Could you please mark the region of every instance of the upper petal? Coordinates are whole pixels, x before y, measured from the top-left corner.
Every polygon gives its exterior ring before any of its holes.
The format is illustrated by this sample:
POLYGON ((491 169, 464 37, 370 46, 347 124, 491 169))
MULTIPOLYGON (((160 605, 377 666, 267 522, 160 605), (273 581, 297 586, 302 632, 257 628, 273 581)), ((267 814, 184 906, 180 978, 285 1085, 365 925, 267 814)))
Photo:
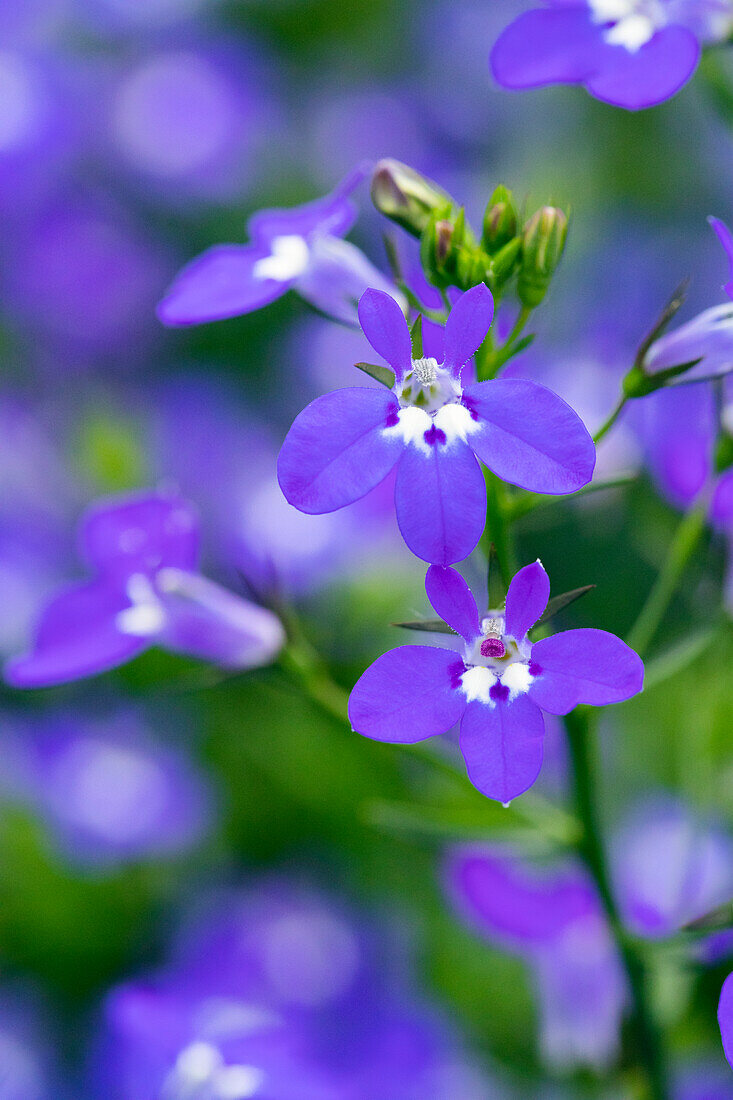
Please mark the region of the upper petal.
POLYGON ((13 686, 27 688, 51 686, 97 674, 122 664, 147 648, 149 640, 125 633, 117 627, 117 616, 131 605, 123 588, 100 580, 72 586, 63 591, 48 604, 40 617, 31 651, 27 654, 10 660, 5 667, 5 678, 13 686))
POLYGON ((463 367, 479 348, 487 334, 493 319, 494 309, 493 297, 487 286, 482 283, 470 289, 461 295, 453 306, 445 326, 444 366, 457 376, 463 367))
POLYGON ((480 634, 479 614, 475 600, 465 580, 456 570, 438 565, 431 565, 426 574, 425 586, 428 598, 434 610, 442 619, 469 643, 480 634))
POLYGON ((605 45, 606 55, 598 68, 586 82, 587 90, 596 97, 613 105, 632 110, 647 108, 669 99, 687 82, 697 66, 700 55, 700 46, 696 37, 691 31, 679 25, 669 25, 659 30, 644 46, 633 52, 620 45, 605 45))
POLYGON ((356 245, 333 236, 319 236, 314 239, 310 251, 310 261, 305 271, 294 283, 294 289, 305 299, 318 309, 344 323, 354 325, 357 319, 357 304, 367 287, 381 287, 394 302, 400 294, 390 282, 371 262, 356 245))
POLYGON ((412 743, 446 731, 458 721, 466 706, 465 696, 460 689, 460 674, 464 668, 463 662, 455 652, 431 646, 404 646, 382 655, 367 669, 356 683, 349 700, 349 719, 356 732, 378 740, 399 743, 412 743))
POLYGON ((448 444, 433 442, 424 447, 413 444, 408 446, 398 466, 395 490, 395 502, 398 525, 408 547, 417 556, 426 561, 441 565, 448 565, 463 559, 471 553, 480 539, 485 520, 486 492, 484 478, 472 452, 464 443, 457 439, 448 444))
POLYGON ((82 520, 81 533, 81 551, 88 562, 101 573, 123 577, 136 573, 149 575, 163 566, 174 566, 185 570, 196 567, 199 551, 199 529, 197 513, 191 504, 180 497, 157 492, 142 492, 100 501, 90 507, 82 520))
POLYGON ((537 561, 524 567, 515 574, 508 589, 506 600, 505 623, 506 632, 519 640, 523 639, 529 630, 539 619, 546 608, 550 592, 549 578, 541 563, 537 561))
POLYGON ((383 480, 397 461, 404 448, 404 442, 399 435, 385 432, 385 428, 396 418, 398 405, 393 393, 356 387, 336 391, 316 399, 296 418, 284 442, 278 458, 278 481, 287 500, 305 513, 318 514, 334 511, 362 497, 383 480))
POLYGON ((642 691, 644 668, 641 658, 617 636, 603 630, 583 628, 563 632, 535 643, 531 653, 533 679, 528 693, 537 705, 554 714, 566 714, 580 703, 600 706, 625 700, 642 691))
POLYGON ((402 310, 393 297, 381 290, 371 288, 365 290, 359 301, 358 310, 360 324, 369 342, 376 352, 392 366, 398 378, 410 371, 412 354, 410 333, 402 310))
POLYGON ((167 622, 158 640, 161 645, 230 668, 249 668, 264 665, 273 660, 285 642, 285 632, 279 620, 273 613, 246 600, 198 574, 167 567, 158 574, 158 583, 167 622))
POLYGON ((461 723, 459 744, 465 760, 470 780, 487 797, 506 803, 521 794, 533 784, 541 769, 543 754, 544 720, 541 711, 526 694, 518 694, 513 701, 499 700, 492 705, 477 700, 468 704, 461 723))
POLYGON ((271 254, 268 245, 251 245, 245 246, 224 244, 212 247, 189 263, 181 270, 157 307, 157 315, 165 325, 180 326, 204 323, 245 314, 268 304, 284 293, 292 285, 292 281, 256 275, 258 261, 264 260, 271 254))
POLYGON ((591 21, 587 5, 575 7, 531 10, 522 14, 502 32, 491 53, 491 65, 494 77, 500 85, 513 89, 537 87, 553 83, 572 83, 586 80, 595 70, 605 51, 600 27, 591 21))
POLYGON ((712 216, 707 219, 709 223, 718 237, 728 260, 730 271, 730 280, 724 285, 724 289, 728 296, 733 300, 733 233, 730 229, 722 220, 712 216))
POLYGON ((308 236, 316 231, 337 236, 344 236, 354 224, 358 211, 350 196, 363 180, 368 172, 368 166, 363 165, 356 168, 329 194, 296 207, 288 208, 276 208, 259 211, 248 221, 248 228, 253 239, 266 242, 277 236, 297 235, 308 236))
POLYGON ((550 389, 530 381, 519 379, 503 379, 475 384, 464 391, 464 402, 476 417, 480 426, 470 437, 471 445, 480 459, 500 478, 530 491, 560 494, 574 492, 591 480, 595 463, 595 447, 586 427, 571 407, 550 389))

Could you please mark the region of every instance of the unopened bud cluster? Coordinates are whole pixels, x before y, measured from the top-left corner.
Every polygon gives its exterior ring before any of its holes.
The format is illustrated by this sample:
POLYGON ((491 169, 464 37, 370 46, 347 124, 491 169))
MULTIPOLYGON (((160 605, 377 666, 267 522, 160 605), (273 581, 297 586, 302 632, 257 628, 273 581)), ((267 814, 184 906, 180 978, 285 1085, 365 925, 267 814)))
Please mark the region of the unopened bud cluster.
POLYGON ((442 289, 452 286, 464 290, 484 281, 497 297, 506 290, 511 279, 516 278, 516 293, 523 306, 534 309, 543 300, 563 253, 568 225, 566 213, 554 207, 544 206, 523 222, 511 191, 503 186, 496 187, 486 207, 480 236, 476 235, 466 219, 465 210, 435 183, 397 160, 383 160, 377 165, 372 182, 372 198, 377 209, 421 240, 421 264, 430 283, 442 289))

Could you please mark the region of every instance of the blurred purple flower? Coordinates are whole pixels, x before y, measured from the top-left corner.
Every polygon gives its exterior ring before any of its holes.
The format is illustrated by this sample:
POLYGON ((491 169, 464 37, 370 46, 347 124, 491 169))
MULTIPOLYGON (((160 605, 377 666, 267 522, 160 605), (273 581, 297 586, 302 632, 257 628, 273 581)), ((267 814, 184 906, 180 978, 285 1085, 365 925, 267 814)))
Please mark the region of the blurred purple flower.
POLYGON ((725 981, 721 991, 718 1012, 718 1017, 725 1056, 733 1069, 733 973, 725 981))
POLYGON ((673 1094, 674 1100, 733 1100, 733 1080, 727 1067, 716 1062, 699 1062, 686 1066, 675 1078, 673 1094))
POLYGON ((453 569, 431 566, 426 577, 426 590, 433 608, 466 643, 462 656, 453 650, 431 646, 404 646, 380 656, 360 678, 350 696, 349 717, 356 732, 386 742, 412 743, 446 732, 460 719, 460 746, 472 783, 487 796, 505 803, 527 790, 536 780, 542 764, 544 727, 543 710, 556 715, 566 714, 579 704, 605 705, 630 698, 641 690, 643 678, 642 660, 615 635, 596 629, 571 630, 531 643, 527 633, 542 615, 549 597, 550 585, 546 572, 538 561, 519 570, 509 586, 505 611, 491 610, 481 618, 474 598, 463 578, 453 569))
POLYGON ((471 1067, 436 1013, 406 994, 390 968, 383 966, 371 932, 357 925, 342 910, 315 893, 282 880, 266 882, 240 895, 222 897, 188 926, 169 964, 156 978, 119 987, 108 999, 98 1075, 105 1100, 144 1100, 160 1094, 170 1100, 242 1098, 251 1096, 263 1100, 372 1100, 388 1086, 390 1100, 481 1100, 496 1095, 483 1076, 471 1067))
POLYGON ((724 0, 546 0, 545 7, 524 12, 502 32, 491 53, 491 66, 498 84, 511 89, 533 88, 558 83, 582 84, 597 99, 631 110, 653 106, 673 96, 690 78, 699 62, 701 43, 725 39, 733 26, 733 16, 724 0))
POLYGON ((733 234, 728 226, 718 218, 714 217, 709 217, 708 221, 718 237, 726 255, 730 271, 730 278, 723 288, 728 296, 733 300, 733 234))
POLYGON ((32 991, 7 985, 0 987, 0 1097, 4 1100, 60 1100, 63 1094, 56 1073, 55 1060, 50 1049, 50 1028, 44 1013, 32 991))
POLYGON ((187 849, 199 841, 208 823, 211 798, 207 785, 183 753, 156 743, 147 736, 138 720, 132 714, 118 714, 101 721, 61 715, 32 722, 9 722, 10 732, 3 739, 3 761, 0 785, 6 798, 24 802, 42 818, 66 857, 74 862, 94 866, 114 866, 123 862, 162 857, 187 849))
MULTIPOLYGON (((580 1062, 602 1067, 612 1060, 617 1050, 621 1019, 627 1003, 626 983, 609 932, 601 900, 581 865, 566 862, 540 866, 510 846, 459 846, 449 854, 445 885, 460 915, 490 941, 527 959, 540 1003, 542 1043, 547 1059, 560 1067, 580 1062)), ((670 934, 688 920, 703 914, 733 893, 733 841, 714 823, 697 818, 685 805, 670 798, 656 798, 640 806, 614 838, 612 865, 621 915, 631 932, 650 938, 670 934)))
POLYGON ((40 617, 32 651, 7 663, 6 680, 17 688, 49 686, 95 674, 116 667, 155 644, 230 668, 247 668, 270 662, 284 643, 283 627, 272 613, 246 601, 204 578, 196 571, 198 556, 198 521, 190 504, 174 495, 152 492, 104 501, 91 508, 82 522, 80 535, 83 555, 93 572, 93 579, 73 585, 51 600, 40 617))
POLYGON ((356 246, 342 239, 354 224, 357 212, 349 196, 364 178, 364 170, 356 170, 330 195, 299 207, 260 211, 247 223, 252 242, 247 245, 224 244, 213 247, 186 266, 179 274, 158 307, 158 317, 166 325, 191 325, 237 316, 261 308, 292 289, 320 310, 345 323, 354 323, 356 316, 356 303, 366 287, 376 285, 397 296, 389 282, 370 262, 356 246))
POLYGON ((370 288, 359 301, 359 320, 370 343, 396 373, 393 391, 350 387, 318 398, 297 417, 284 443, 278 462, 278 477, 287 501, 311 515, 334 511, 363 497, 396 467, 395 504, 399 527, 410 550, 427 561, 447 565, 465 558, 477 545, 485 523, 486 488, 477 457, 500 477, 530 490, 547 493, 571 493, 591 480, 596 455, 592 440, 574 411, 548 389, 526 380, 494 380, 462 387, 461 372, 485 338, 493 318, 493 298, 482 283, 458 297, 445 326, 443 354, 413 360, 409 328, 400 307, 388 294, 370 288))

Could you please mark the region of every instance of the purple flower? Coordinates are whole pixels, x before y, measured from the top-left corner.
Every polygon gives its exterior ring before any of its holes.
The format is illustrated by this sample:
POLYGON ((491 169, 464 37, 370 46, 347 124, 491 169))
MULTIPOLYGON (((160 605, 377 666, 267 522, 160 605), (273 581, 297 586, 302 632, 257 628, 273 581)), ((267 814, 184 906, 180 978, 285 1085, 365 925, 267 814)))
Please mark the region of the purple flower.
POLYGON ((359 302, 359 320, 370 343, 396 373, 393 391, 349 387, 318 398, 297 417, 282 447, 277 472, 285 498, 303 512, 318 514, 336 510, 365 496, 396 466, 395 503, 399 527, 409 548, 425 561, 447 565, 464 558, 475 548, 485 524, 486 490, 477 456, 499 477, 532 491, 561 494, 575 491, 591 479, 596 453, 588 432, 573 410, 548 389, 527 380, 496 380, 462 387, 461 371, 487 335, 493 316, 493 298, 483 283, 460 295, 446 323, 442 356, 413 359, 409 329, 401 309, 389 295, 370 288, 359 302))
POLYGON ((625 980, 595 889, 580 865, 568 863, 547 868, 534 867, 509 848, 463 846, 450 853, 446 874, 447 890, 462 917, 481 934, 499 946, 526 958, 540 1006, 540 1042, 545 1058, 557 1068, 582 1063, 601 1068, 613 1060, 618 1048, 620 1020, 628 998, 625 980))
POLYGON ((508 89, 524 89, 559 83, 581 84, 597 99, 632 110, 650 107, 672 97, 690 78, 699 62, 701 43, 725 39, 733 24, 728 6, 719 0, 546 0, 545 6, 523 13, 502 32, 491 53, 491 65, 496 81, 508 89))
POLYGON ((718 1017, 725 1056, 733 1069, 733 973, 725 981, 721 991, 718 1012, 718 1017))
POLYGON ((533 785, 542 765, 544 725, 543 710, 556 715, 566 714, 579 704, 604 705, 628 699, 642 689, 643 665, 638 655, 616 636, 598 629, 574 629, 531 643, 527 634, 545 610, 550 589, 548 576, 539 561, 520 569, 509 586, 505 610, 491 610, 482 619, 465 580, 453 569, 431 566, 426 577, 426 592, 435 611, 464 639, 463 653, 431 646, 404 646, 383 655, 361 676, 350 697, 349 714, 353 728, 363 735, 384 741, 410 744, 447 731, 460 720, 460 745, 472 783, 489 797, 506 803, 533 785))
POLYGON ((730 278, 723 288, 728 296, 733 300, 733 234, 727 225, 719 219, 711 216, 708 220, 711 226, 718 237, 725 252, 730 268, 730 278))
POLYGON ((292 289, 320 310, 346 323, 355 322, 355 305, 365 288, 374 284, 396 294, 390 284, 355 245, 342 239, 354 223, 357 213, 349 196, 363 179, 363 170, 357 170, 328 196, 296 208, 266 210, 258 213, 247 223, 252 243, 245 245, 224 244, 215 246, 194 260, 181 271, 158 307, 158 315, 163 324, 175 326, 198 324, 245 314, 265 306, 292 289))
POLYGON ((80 535, 83 555, 92 571, 92 579, 71 586, 52 599, 41 614, 31 652, 7 662, 5 679, 14 686, 28 688, 54 685, 115 668, 155 644, 231 668, 246 668, 268 663, 283 645, 284 631, 275 615, 238 597, 198 574, 198 523, 192 506, 176 496, 150 491, 103 502, 91 508, 82 522, 80 535))
POLYGON ((127 861, 170 855, 189 848, 201 839, 208 823, 211 798, 206 784, 184 754, 151 741, 132 714, 107 715, 103 721, 91 721, 63 715, 33 723, 11 724, 10 735, 3 740, 2 790, 7 797, 26 803, 42 817, 66 856, 77 863, 98 867, 114 866, 127 861))

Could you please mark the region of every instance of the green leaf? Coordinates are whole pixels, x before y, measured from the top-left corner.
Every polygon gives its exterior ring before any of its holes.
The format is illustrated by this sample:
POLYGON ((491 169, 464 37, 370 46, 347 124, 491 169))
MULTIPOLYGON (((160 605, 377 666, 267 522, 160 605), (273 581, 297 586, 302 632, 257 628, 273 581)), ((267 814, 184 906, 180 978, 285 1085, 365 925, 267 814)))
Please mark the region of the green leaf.
POLYGON ((442 619, 428 619, 394 623, 390 624, 395 627, 412 630, 449 634, 456 634, 442 619))
POLYGON ((733 900, 717 907, 706 914, 682 926, 681 931, 686 932, 704 934, 727 930, 733 928, 733 900))
POLYGON ((419 359, 423 357, 422 322, 422 314, 419 313, 411 328, 410 333, 412 345, 412 355, 414 359, 419 359))
POLYGON ((385 366, 362 362, 355 363, 356 368, 360 370, 385 386, 390 389, 394 388, 395 380, 395 376, 394 372, 385 366))
POLYGON ((395 282, 399 283, 403 278, 399 256, 396 243, 393 237, 389 234, 385 233, 383 236, 383 242, 390 271, 395 282))
POLYGON ((585 595, 596 587, 593 583, 564 593, 550 599, 546 609, 536 625, 540 625, 571 604, 585 595))
POLYGON ((706 627, 691 634, 667 650, 645 663, 644 686, 646 690, 663 683, 683 670, 705 652, 706 652, 719 635, 719 627, 706 627))
POLYGON ((642 343, 637 353, 635 362, 636 366, 642 366, 647 353, 652 345, 668 326, 685 301, 689 284, 689 279, 685 279, 676 289, 658 319, 651 331, 642 343))

